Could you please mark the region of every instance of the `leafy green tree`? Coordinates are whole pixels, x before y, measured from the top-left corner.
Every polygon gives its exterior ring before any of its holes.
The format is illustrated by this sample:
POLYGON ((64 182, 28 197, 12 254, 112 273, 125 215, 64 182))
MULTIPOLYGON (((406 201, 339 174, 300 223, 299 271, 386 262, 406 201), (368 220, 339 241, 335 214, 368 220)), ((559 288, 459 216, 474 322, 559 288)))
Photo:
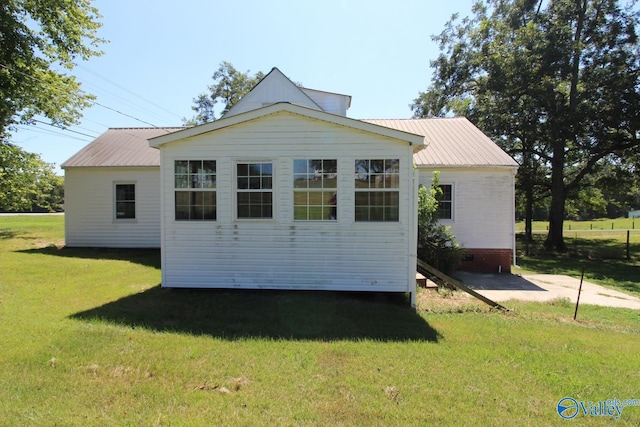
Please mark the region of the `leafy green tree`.
POLYGON ((54 124, 64 126, 76 123, 81 115, 81 110, 88 106, 92 97, 81 90, 79 81, 65 73, 73 69, 77 60, 85 60, 102 54, 97 48, 105 41, 97 36, 97 31, 101 26, 99 13, 89 0, 4 0, 0 9, 0 138, 4 142, 15 124, 30 124, 35 115, 45 116, 54 124))
POLYGON ((474 16, 459 21, 455 15, 439 36, 433 38, 439 42, 442 54, 431 64, 434 70, 432 85, 414 101, 412 108, 416 116, 466 115, 519 162, 518 191, 524 195, 528 220, 537 201, 550 194, 549 231, 545 244, 548 249, 565 250, 563 227, 567 198, 581 193, 588 176, 597 174, 610 163, 626 164, 628 159, 637 156, 640 145, 640 53, 637 41, 639 12, 634 11, 635 1, 622 8, 616 0, 489 0, 476 2, 473 7, 474 16))
POLYGON ((214 121, 228 111, 265 76, 262 72, 258 72, 251 77, 249 70, 245 73, 240 72, 230 63, 225 61, 221 63, 219 67, 212 77, 214 84, 207 87, 209 93, 202 93, 193 99, 194 104, 191 109, 197 113, 192 119, 184 120, 185 125, 198 125, 214 121))
POLYGON ((77 61, 100 55, 99 46, 105 41, 97 36, 101 16, 88 0, 4 0, 0 8, 0 210, 29 210, 35 206, 48 210, 56 210, 60 204, 61 178, 56 176, 51 165, 44 162, 38 155, 27 152, 7 141, 18 124, 32 124, 35 116, 44 116, 57 126, 66 126, 76 123, 81 116, 81 110, 89 105, 94 97, 82 91, 79 82, 67 73, 73 69, 77 61))
POLYGON ((439 172, 434 172, 432 178, 430 187, 420 186, 418 192, 418 247, 417 252, 419 258, 436 268, 446 273, 450 273, 461 264, 463 253, 463 249, 455 240, 455 236, 451 233, 450 227, 440 224, 438 214, 439 199, 442 195, 442 191, 439 185, 439 172))
POLYGON ((62 177, 56 176, 52 165, 45 162, 36 154, 27 152, 15 145, 8 143, 0 144, 0 196, 0 210, 7 211, 31 211, 34 207, 49 211, 56 210, 62 206, 63 189, 64 185, 62 177))

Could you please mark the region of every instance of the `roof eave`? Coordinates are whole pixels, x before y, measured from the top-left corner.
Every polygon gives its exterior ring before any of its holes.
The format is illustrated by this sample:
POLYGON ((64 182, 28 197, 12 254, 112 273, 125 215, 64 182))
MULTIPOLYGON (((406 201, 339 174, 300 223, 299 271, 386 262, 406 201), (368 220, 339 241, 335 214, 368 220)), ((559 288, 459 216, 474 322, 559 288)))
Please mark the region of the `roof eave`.
POLYGON ((346 117, 285 102, 279 102, 257 109, 227 117, 205 124, 149 139, 149 146, 159 148, 164 144, 193 137, 263 117, 283 111, 289 112, 328 122, 353 128, 393 138, 407 141, 412 146, 424 146, 424 136, 415 134, 346 117))

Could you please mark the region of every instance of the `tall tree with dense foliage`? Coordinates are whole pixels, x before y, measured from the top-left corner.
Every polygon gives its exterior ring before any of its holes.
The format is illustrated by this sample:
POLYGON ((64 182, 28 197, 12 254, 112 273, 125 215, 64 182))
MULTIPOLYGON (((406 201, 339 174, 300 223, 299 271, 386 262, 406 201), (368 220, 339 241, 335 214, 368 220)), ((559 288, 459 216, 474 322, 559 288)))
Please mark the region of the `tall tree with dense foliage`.
POLYGON ((198 125, 214 121, 228 111, 265 76, 263 72, 257 72, 252 76, 249 71, 244 73, 239 71, 230 63, 225 61, 221 63, 219 67, 212 77, 214 84, 207 87, 209 93, 202 93, 193 99, 194 104, 191 109, 196 112, 196 116, 189 120, 184 120, 185 125, 198 125))
POLYGON ((88 0, 4 0, 0 6, 0 210, 29 210, 34 206, 49 210, 57 209, 60 204, 61 178, 55 176, 52 166, 44 162, 38 155, 27 152, 7 141, 18 124, 26 125, 33 124, 35 116, 44 117, 56 126, 69 126, 77 122, 81 116, 81 110, 90 105, 92 96, 82 91, 79 82, 69 74, 77 61, 100 55, 99 45, 105 41, 97 36, 97 31, 101 26, 99 13, 88 0))
POLYGON ((520 163, 518 190, 526 200, 528 220, 536 198, 550 194, 549 232, 545 243, 548 249, 565 250, 563 227, 567 199, 581 193, 588 177, 612 165, 627 165, 629 159, 637 155, 640 145, 640 52, 637 38, 639 17, 634 0, 623 6, 617 0, 488 0, 474 3, 472 17, 459 20, 454 16, 441 34, 433 38, 439 42, 442 53, 432 64, 434 71, 432 85, 414 101, 412 108, 416 116, 465 115, 496 141, 520 163))
POLYGON ((97 31, 101 26, 99 13, 89 0, 4 0, 0 8, 0 137, 3 142, 16 124, 30 124, 35 116, 44 116, 54 124, 64 126, 75 124, 80 117, 82 109, 88 106, 92 97, 81 90, 80 84, 75 78, 67 73, 73 69, 77 61, 100 55, 99 45, 105 41, 97 36, 97 31))
POLYGON ((30 153, 11 143, 1 143, 0 148, 0 196, 0 211, 30 211, 35 208, 48 211, 53 211, 61 208, 63 195, 63 177, 56 176, 52 165, 45 162, 36 154, 30 153))

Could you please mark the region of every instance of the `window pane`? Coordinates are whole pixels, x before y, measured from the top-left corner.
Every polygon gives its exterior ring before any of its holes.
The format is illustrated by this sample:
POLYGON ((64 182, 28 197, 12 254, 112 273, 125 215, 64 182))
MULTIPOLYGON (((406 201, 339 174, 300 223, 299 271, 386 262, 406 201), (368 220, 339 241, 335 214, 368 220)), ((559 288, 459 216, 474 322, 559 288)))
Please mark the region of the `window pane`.
POLYGON ((294 209, 294 220, 306 220, 308 219, 307 214, 308 208, 305 206, 295 206, 294 209))
POLYGON ((214 206, 204 206, 203 209, 203 219, 206 220, 215 220, 216 218, 216 207, 214 206))
POLYGON ((188 175, 176 175, 175 178, 175 188, 188 188, 188 175))
POLYGON ((199 174, 202 169, 202 161, 193 160, 189 160, 189 172, 192 174, 199 174))
POLYGON ((320 221, 335 220, 337 211, 336 207, 337 171, 337 160, 333 159, 296 159, 294 162, 294 219, 299 220, 307 220, 320 221), (306 205, 307 209, 303 211, 302 209, 295 209, 306 205), (332 191, 322 191, 328 189, 332 191))
POLYGON ((216 175, 204 175, 203 182, 202 184, 203 188, 216 188, 216 175))
POLYGON ((307 188, 307 176, 305 175, 295 174, 294 177, 294 188, 307 188))
POLYGON ((251 177, 253 178, 249 178, 249 189, 261 189, 261 179, 258 177, 251 177))
POLYGON ((239 163, 238 165, 237 163, 237 176, 239 177, 244 176, 244 177, 248 176, 248 165, 239 163))
POLYGON ((387 221, 399 221, 399 207, 386 207, 385 210, 384 216, 385 216, 384 220, 387 221))
POLYGON ((249 187, 249 180, 248 178, 238 177, 238 189, 248 189, 249 187))
POLYGON ((176 191, 175 196, 176 201, 176 205, 188 205, 190 200, 189 199, 189 192, 183 191, 176 191))
POLYGON ((216 192, 212 191, 175 191, 175 220, 216 220, 216 192))
POLYGON ((186 174, 188 171, 188 161, 175 161, 175 173, 178 174, 186 174))
POLYGON ((370 166, 369 171, 371 174, 378 174, 384 172, 384 160, 371 160, 370 162, 370 166))
POLYGON ((116 187, 116 199, 119 201, 133 201, 135 198, 135 186, 132 184, 117 184, 116 187))
POLYGON ((206 206, 215 206, 216 204, 216 192, 204 192, 203 203, 206 206))
POLYGON ((135 184, 115 184, 115 198, 114 202, 115 206, 115 215, 116 219, 135 219, 135 184))
POLYGON ((176 220, 185 220, 189 219, 189 206, 176 206, 175 214, 176 220))
POLYGON ((131 202, 118 202, 116 205, 116 218, 121 219, 131 219, 135 218, 135 204, 131 202))
POLYGON ((250 218, 250 216, 249 205, 241 204, 243 205, 238 204, 237 210, 239 219, 240 218, 250 218))
POLYGON ((294 174, 307 175, 308 173, 308 160, 303 160, 297 159, 293 161, 294 169, 294 174))
POLYGON ((203 161, 203 168, 202 166, 203 173, 208 174, 215 174, 216 172, 216 161, 203 161))
POLYGON ((260 166, 261 174, 264 175, 272 175, 272 164, 270 163, 261 163, 260 166))
POLYGON ((361 191, 356 193, 355 215, 356 221, 399 221, 399 195, 397 191, 361 191))
POLYGON ((369 221, 369 217, 368 215, 369 211, 368 207, 360 207, 356 206, 355 211, 355 220, 358 221, 369 221))
POLYGON ((308 204, 308 200, 309 192, 305 191, 295 191, 294 194, 294 206, 303 206, 308 204))

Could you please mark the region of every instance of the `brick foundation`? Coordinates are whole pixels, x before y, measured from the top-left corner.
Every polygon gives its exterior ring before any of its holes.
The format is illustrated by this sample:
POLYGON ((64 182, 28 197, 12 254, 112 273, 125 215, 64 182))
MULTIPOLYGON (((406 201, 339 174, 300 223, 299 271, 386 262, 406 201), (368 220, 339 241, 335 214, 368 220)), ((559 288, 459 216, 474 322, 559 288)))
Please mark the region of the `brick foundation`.
POLYGON ((479 249, 465 249, 465 257, 463 260, 459 269, 473 272, 496 273, 500 271, 507 273, 511 273, 512 255, 512 249, 479 249))

